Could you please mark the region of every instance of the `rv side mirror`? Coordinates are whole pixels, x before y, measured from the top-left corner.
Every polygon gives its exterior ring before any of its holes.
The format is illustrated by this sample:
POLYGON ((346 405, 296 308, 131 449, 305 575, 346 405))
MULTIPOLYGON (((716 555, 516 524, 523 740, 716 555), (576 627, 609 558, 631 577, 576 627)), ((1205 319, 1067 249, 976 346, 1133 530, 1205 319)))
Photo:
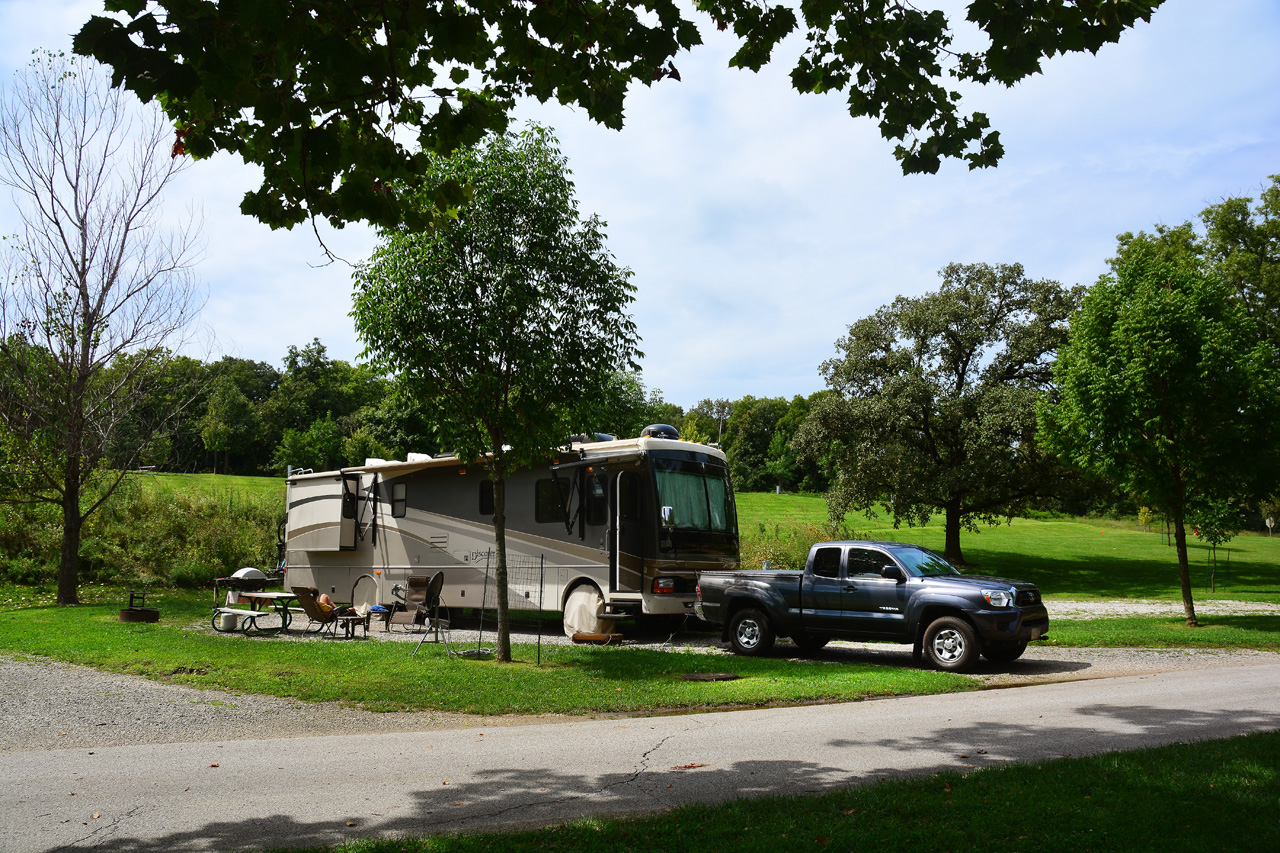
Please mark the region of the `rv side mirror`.
POLYGON ((883 578, 896 580, 900 583, 905 582, 906 578, 901 568, 896 565, 888 564, 881 569, 881 575, 883 578))
POLYGON ((661 516, 662 520, 665 525, 670 525, 673 514, 673 507, 669 506, 661 506, 661 516))

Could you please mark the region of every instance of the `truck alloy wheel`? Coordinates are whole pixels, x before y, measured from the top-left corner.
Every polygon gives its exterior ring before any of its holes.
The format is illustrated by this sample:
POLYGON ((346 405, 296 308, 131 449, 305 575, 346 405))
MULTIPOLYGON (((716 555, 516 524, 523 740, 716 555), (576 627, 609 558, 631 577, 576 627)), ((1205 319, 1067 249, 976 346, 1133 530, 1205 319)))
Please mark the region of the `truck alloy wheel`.
POLYGON ((758 656, 767 652, 774 645, 775 635, 765 615, 757 609, 744 609, 736 613, 731 620, 729 636, 732 649, 736 653, 747 656, 758 656))
POLYGON ((977 660, 979 653, 979 644, 973 628, 965 620, 955 617, 942 617, 929 624, 924 639, 924 650, 930 661, 936 668, 947 671, 962 672, 969 670, 977 660))

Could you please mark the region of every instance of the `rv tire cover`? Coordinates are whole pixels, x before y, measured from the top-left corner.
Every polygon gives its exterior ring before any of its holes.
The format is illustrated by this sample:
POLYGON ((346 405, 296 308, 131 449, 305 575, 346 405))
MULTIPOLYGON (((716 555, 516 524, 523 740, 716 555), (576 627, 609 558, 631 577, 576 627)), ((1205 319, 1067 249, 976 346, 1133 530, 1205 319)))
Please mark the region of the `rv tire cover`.
POLYGON ((589 583, 574 588, 566 602, 564 610, 564 633, 571 637, 576 633, 593 634, 607 633, 611 629, 608 622, 599 618, 603 608, 603 599, 598 589, 589 583))

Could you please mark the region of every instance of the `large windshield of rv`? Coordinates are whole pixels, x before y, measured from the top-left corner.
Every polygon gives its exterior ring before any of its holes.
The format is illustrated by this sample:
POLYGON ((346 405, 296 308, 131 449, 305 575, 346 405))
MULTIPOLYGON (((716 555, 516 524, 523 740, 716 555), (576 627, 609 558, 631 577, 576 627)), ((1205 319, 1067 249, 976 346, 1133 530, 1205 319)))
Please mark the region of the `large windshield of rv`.
POLYGON ((736 519, 727 470, 721 465, 690 459, 665 458, 654 454, 653 462, 660 508, 669 508, 669 517, 662 522, 665 526, 688 530, 701 530, 719 532, 736 532, 736 519))

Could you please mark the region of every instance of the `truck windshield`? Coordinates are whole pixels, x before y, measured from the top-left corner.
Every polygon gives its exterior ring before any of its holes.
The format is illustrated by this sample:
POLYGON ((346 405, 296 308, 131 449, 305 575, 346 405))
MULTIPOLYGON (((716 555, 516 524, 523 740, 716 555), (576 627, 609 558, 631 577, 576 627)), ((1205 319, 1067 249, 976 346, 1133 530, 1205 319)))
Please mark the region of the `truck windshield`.
POLYGON ((917 547, 895 547, 890 549, 892 554, 915 575, 925 577, 952 576, 962 574, 942 557, 931 551, 917 547))
POLYGON ((665 526, 688 530, 736 533, 736 514, 727 469, 716 461, 662 457, 654 453, 653 464, 660 507, 670 507, 669 517, 662 522, 665 526))

